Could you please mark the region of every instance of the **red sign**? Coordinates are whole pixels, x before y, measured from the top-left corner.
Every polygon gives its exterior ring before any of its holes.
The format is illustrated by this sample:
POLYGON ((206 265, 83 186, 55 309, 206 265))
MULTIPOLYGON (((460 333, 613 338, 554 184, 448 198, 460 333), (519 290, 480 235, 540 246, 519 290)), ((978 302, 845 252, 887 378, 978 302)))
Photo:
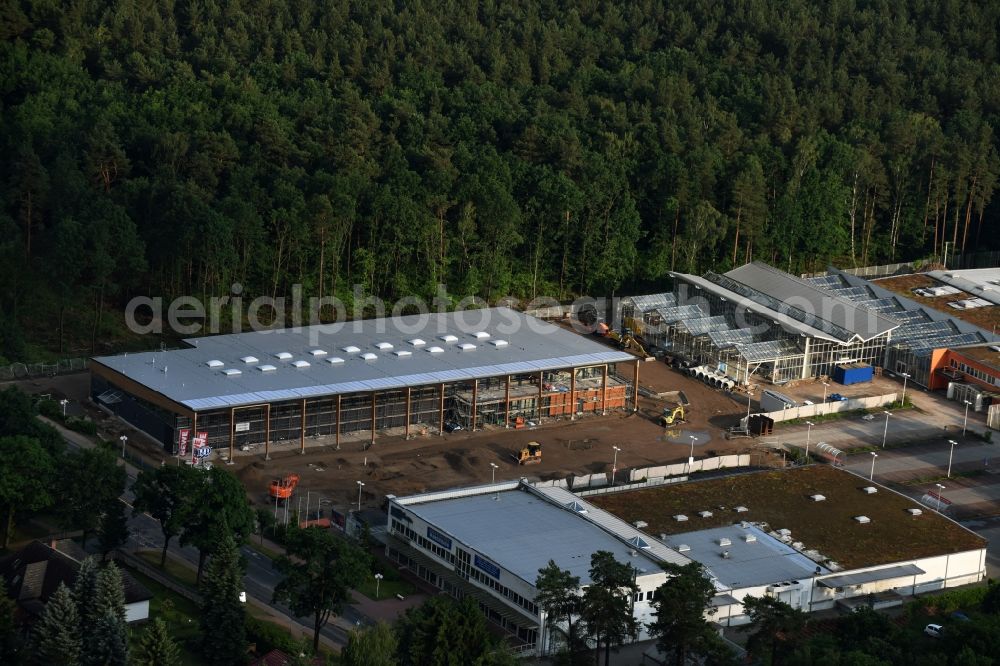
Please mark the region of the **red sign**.
POLYGON ((207 446, 208 433, 204 431, 199 431, 196 435, 193 441, 192 454, 192 461, 193 463, 196 459, 195 451, 202 448, 207 446))
POLYGON ((178 446, 177 455, 181 457, 186 455, 187 447, 189 441, 191 429, 187 428, 183 428, 178 430, 178 446))

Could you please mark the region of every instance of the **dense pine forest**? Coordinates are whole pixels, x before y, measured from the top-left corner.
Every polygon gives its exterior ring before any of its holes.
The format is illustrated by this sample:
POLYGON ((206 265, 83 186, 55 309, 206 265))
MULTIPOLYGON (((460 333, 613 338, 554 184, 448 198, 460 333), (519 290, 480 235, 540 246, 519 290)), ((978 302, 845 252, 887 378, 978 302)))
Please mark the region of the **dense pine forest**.
POLYGON ((298 282, 306 295, 350 297, 352 284, 381 297, 430 296, 441 282, 457 297, 602 294, 651 286, 669 270, 722 270, 754 257, 793 271, 913 259, 1000 245, 997 203, 1000 3, 959 0, 765 2, 544 0, 495 2, 255 0, 11 0, 0 8, 0 276, 0 354, 10 360, 85 350, 120 325, 120 310, 133 294, 223 296, 238 281, 245 297, 286 294, 298 282))

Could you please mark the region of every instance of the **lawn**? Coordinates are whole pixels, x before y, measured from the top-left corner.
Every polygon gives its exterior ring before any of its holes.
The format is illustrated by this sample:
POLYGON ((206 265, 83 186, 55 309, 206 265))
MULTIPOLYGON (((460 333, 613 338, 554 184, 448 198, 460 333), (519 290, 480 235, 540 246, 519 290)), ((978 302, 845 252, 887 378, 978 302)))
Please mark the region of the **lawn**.
POLYGON ((814 549, 846 568, 878 565, 902 560, 964 551, 985 547, 983 539, 925 508, 922 516, 911 516, 905 509, 922 507, 916 502, 884 488, 871 495, 861 492, 868 480, 829 466, 811 466, 783 471, 767 471, 591 497, 587 500, 630 523, 646 521, 649 534, 675 534, 728 525, 743 520, 766 524, 770 530, 789 528, 793 540, 802 542, 806 549, 814 549), (853 517, 866 514, 872 521, 861 525, 853 517), (672 517, 678 514, 688 515, 688 522, 678 522, 672 517), (826 501, 815 502, 809 497, 816 494, 825 495, 826 501), (713 512, 713 517, 701 518, 697 513, 707 510, 713 512), (749 509, 744 513, 736 513, 734 507, 743 505, 749 509))
MULTIPOLYGON (((150 602, 150 619, 159 618, 166 622, 170 634, 180 647, 182 663, 199 666, 206 663, 192 648, 200 633, 198 623, 199 610, 196 604, 131 568, 128 572, 154 595, 150 602)), ((141 635, 142 629, 132 631, 131 641, 133 648, 141 635)))
MULTIPOLYGON (((391 574, 386 574, 386 578, 382 580, 378 587, 378 599, 394 598, 397 594, 406 597, 416 592, 416 588, 410 582, 400 579, 390 579, 391 574)), ((370 599, 376 599, 376 582, 373 576, 369 575, 364 582, 355 588, 358 593, 362 594, 370 599)))
MULTIPOLYGON (((172 559, 168 556, 163 571, 170 576, 179 582, 193 588, 196 587, 197 574, 195 570, 187 566, 172 559)), ((153 551, 141 551, 136 554, 151 565, 159 569, 161 555, 160 551, 153 551)))

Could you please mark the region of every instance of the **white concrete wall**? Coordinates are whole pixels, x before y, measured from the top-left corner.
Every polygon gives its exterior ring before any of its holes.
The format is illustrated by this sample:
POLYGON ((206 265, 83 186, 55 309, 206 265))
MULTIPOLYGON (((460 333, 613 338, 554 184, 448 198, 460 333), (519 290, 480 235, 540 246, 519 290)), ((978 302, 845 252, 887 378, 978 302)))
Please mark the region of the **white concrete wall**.
POLYGON ((129 623, 145 620, 149 618, 149 600, 146 600, 125 605, 126 617, 126 622, 129 623))
MULTIPOLYGON (((899 394, 893 393, 876 396, 855 398, 844 401, 822 403, 811 405, 802 405, 784 410, 761 413, 761 415, 772 418, 776 422, 792 420, 802 418, 809 418, 814 416, 863 409, 871 409, 880 408, 897 400, 899 394)), ((742 426, 746 428, 746 416, 741 421, 742 426)))

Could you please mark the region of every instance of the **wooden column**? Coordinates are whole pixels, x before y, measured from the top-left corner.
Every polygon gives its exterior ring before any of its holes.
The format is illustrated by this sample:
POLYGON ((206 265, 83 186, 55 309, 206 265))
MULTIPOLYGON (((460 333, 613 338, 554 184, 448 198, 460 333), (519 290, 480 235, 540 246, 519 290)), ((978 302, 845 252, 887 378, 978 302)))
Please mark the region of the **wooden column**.
POLYGON ((439 412, 439 436, 444 435, 444 424, 445 388, 445 384, 441 382, 439 390, 439 405, 440 403, 439 412))
POLYGON ((538 387, 536 409, 536 418, 540 421, 542 413, 541 411, 542 407, 542 397, 544 377, 544 372, 539 371, 538 380, 538 387))
POLYGON ((306 399, 303 399, 301 405, 301 416, 300 439, 300 455, 305 454, 305 444, 306 422, 306 399))
POLYGON ((270 434, 270 403, 265 405, 265 460, 270 460, 269 452, 270 434))
POLYGON ((411 403, 411 387, 407 387, 406 392, 405 417, 405 438, 408 440, 410 436, 410 425, 411 403))
POLYGON ((634 374, 633 391, 634 395, 633 398, 634 406, 633 411, 638 411, 639 391, 639 361, 635 361, 634 374))
POLYGON ((510 375, 507 375, 505 385, 505 408, 504 412, 505 422, 505 428, 510 428, 510 385, 511 379, 510 375))
POLYGON ((603 367, 602 376, 602 389, 601 408, 602 416, 606 414, 607 393, 608 377, 608 367, 606 363, 603 367))
POLYGON ((337 450, 341 449, 340 448, 341 422, 341 402, 342 396, 338 393, 336 403, 336 409, 335 444, 337 450))
POLYGON ((576 410, 576 368, 570 368, 571 377, 570 388, 571 420, 575 420, 576 410))
POLYGON ((472 405, 470 430, 475 432, 476 426, 477 409, 478 391, 478 379, 474 379, 473 382, 472 405))
POLYGON ((233 406, 230 410, 229 428, 230 432, 229 443, 229 461, 231 465, 233 463, 235 436, 235 409, 233 406))
POLYGON ((376 398, 377 393, 374 390, 371 395, 371 435, 370 444, 373 445, 375 440, 376 420, 376 407, 377 403, 376 398))

